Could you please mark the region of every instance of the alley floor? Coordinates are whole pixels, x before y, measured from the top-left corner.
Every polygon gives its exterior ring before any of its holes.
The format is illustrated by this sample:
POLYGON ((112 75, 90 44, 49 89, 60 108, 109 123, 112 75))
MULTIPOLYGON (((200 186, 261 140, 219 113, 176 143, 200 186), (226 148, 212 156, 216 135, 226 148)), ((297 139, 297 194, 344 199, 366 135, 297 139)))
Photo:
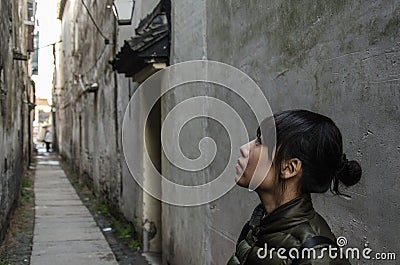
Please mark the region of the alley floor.
POLYGON ((79 264, 114 265, 118 264, 112 251, 101 231, 97 225, 88 209, 84 206, 72 185, 69 181, 65 173, 61 168, 55 155, 49 155, 45 153, 37 156, 37 163, 34 188, 35 198, 35 222, 31 260, 31 265, 50 265, 79 264))

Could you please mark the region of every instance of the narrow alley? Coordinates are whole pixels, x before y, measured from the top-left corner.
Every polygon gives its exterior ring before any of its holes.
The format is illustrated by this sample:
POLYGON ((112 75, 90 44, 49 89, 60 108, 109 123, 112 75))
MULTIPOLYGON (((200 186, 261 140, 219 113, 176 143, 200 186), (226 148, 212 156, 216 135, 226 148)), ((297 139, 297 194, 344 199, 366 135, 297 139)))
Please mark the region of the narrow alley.
POLYGON ((317 264, 364 265, 399 265, 400 245, 396 232, 400 230, 400 104, 400 0, 347 1, 305 0, 0 0, 0 265, 175 265, 314 264, 310 257, 280 257, 278 249, 299 251, 310 245, 319 250, 333 246, 358 251, 361 257, 345 257, 346 263, 329 257, 317 264), (260 254, 267 245, 274 248, 269 257, 260 254), (371 257, 361 255, 370 250, 371 257))
POLYGON ((36 156, 37 162, 34 185, 35 201, 35 223, 31 261, 31 265, 52 265, 56 264, 65 265, 75 264, 100 265, 117 265, 115 258, 107 242, 88 209, 83 204, 59 164, 57 155, 43 152, 42 154, 36 156))

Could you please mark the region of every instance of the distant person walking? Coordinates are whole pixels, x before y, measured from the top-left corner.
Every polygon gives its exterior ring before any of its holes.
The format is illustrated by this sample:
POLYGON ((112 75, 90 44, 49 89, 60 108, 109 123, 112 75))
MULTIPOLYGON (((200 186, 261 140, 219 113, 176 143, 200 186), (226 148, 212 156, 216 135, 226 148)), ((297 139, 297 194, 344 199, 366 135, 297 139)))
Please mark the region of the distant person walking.
POLYGON ((44 141, 46 145, 46 152, 50 152, 50 146, 53 140, 52 134, 49 128, 47 128, 46 131, 44 139, 44 141))

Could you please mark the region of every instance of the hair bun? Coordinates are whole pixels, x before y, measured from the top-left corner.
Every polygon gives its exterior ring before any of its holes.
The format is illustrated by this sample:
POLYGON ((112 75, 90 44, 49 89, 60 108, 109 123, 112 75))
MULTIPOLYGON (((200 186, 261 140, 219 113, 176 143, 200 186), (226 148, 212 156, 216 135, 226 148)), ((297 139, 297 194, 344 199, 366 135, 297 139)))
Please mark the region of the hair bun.
POLYGON ((362 172, 360 164, 356 161, 354 160, 348 161, 346 158, 343 162, 344 164, 341 170, 339 171, 337 176, 340 181, 346 186, 352 186, 359 182, 360 181, 362 172))

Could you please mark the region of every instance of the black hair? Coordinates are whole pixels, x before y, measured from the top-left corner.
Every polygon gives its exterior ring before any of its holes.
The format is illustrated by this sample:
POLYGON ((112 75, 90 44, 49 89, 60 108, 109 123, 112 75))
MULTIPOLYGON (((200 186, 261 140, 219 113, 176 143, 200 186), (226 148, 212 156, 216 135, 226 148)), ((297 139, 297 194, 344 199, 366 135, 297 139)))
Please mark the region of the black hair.
MULTIPOLYGON (((321 193, 326 192, 329 188, 334 194, 345 195, 339 191, 339 180, 346 186, 351 186, 357 183, 361 177, 362 171, 359 163, 353 160, 349 161, 343 153, 342 136, 340 131, 333 121, 329 118, 323 115, 306 110, 288 110, 273 115, 276 131, 276 151, 273 161, 276 171, 280 174, 282 162, 294 158, 298 158, 302 163, 302 175, 299 188, 302 193, 321 193)), ((271 155, 273 147, 271 143, 275 142, 268 138, 274 126, 271 126, 271 118, 267 118, 262 122, 257 130, 257 135, 261 134, 261 141, 263 145, 267 146, 271 155)), ((284 182, 280 177, 277 181, 284 182)))

